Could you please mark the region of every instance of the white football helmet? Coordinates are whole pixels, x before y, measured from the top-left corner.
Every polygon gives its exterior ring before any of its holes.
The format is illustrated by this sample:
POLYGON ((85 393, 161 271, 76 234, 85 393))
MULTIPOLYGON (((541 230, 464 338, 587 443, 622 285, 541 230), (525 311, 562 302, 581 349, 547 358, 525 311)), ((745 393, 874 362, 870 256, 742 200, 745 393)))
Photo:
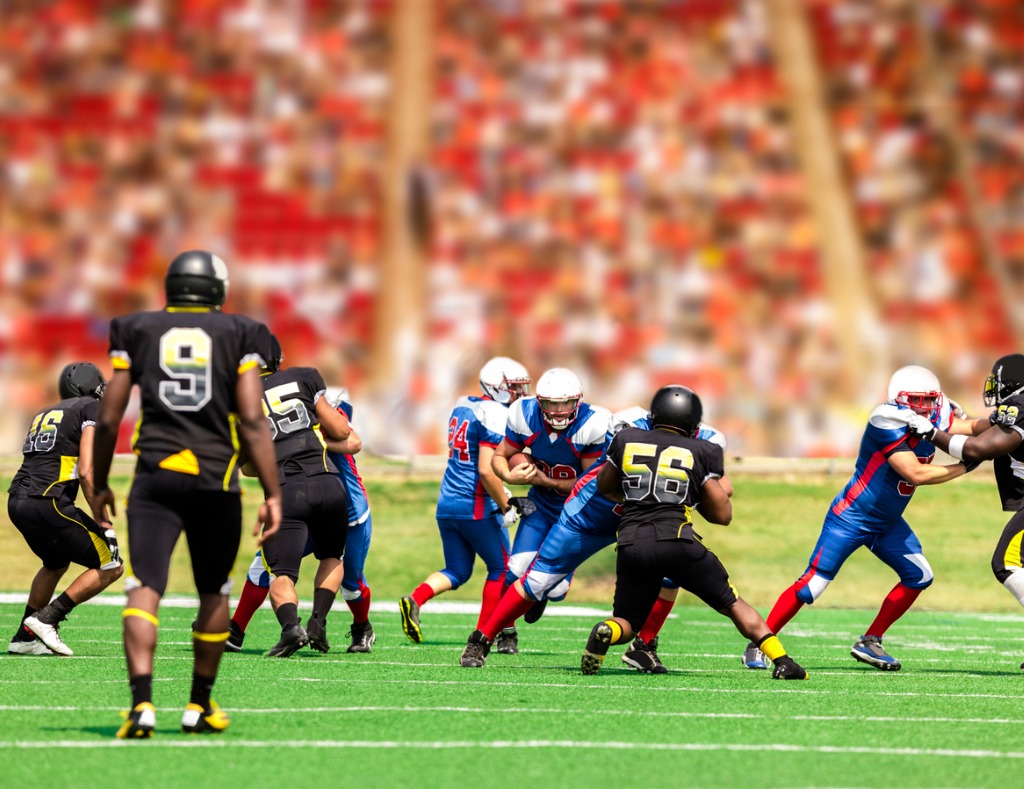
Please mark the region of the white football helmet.
POLYGON ((891 377, 888 386, 888 400, 901 407, 909 408, 915 412, 933 421, 937 418, 943 401, 943 396, 938 378, 928 369, 920 366, 912 365, 898 369, 891 377))
POLYGON ((561 430, 568 426, 577 416, 582 398, 582 383, 576 374, 565 368, 551 368, 538 379, 536 397, 544 419, 554 430, 561 430))
POLYGON ((532 380, 524 366, 518 362, 508 357, 494 357, 484 364, 480 372, 480 384, 482 392, 497 402, 508 405, 523 396, 529 395, 532 380))

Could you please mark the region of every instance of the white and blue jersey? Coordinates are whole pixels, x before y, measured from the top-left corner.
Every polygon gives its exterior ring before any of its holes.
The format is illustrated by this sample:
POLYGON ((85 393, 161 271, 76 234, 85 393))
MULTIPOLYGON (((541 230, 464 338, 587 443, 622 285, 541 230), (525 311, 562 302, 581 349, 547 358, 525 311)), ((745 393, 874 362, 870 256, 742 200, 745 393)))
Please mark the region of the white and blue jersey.
POLYGON ((436 508, 436 517, 440 519, 479 520, 492 517, 496 520, 500 519, 499 509, 482 484, 479 471, 480 446, 495 448, 500 444, 504 432, 509 408, 487 397, 467 396, 458 400, 449 417, 448 430, 449 456, 442 481, 436 508))

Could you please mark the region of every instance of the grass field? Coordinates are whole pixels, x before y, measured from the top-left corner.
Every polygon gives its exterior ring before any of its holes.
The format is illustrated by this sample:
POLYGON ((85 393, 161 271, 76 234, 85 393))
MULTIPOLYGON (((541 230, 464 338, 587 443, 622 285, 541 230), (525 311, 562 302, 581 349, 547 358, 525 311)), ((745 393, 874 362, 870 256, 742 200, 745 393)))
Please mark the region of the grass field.
MULTIPOLYGON (((1005 521, 990 477, 983 474, 918 492, 907 513, 936 572, 936 583, 888 634, 885 644, 905 662, 903 671, 886 675, 851 659, 848 650, 896 579, 866 551, 856 553, 823 598, 782 632, 783 643, 813 675, 808 683, 781 683, 740 666, 741 640, 727 621, 684 597, 665 628, 660 653, 672 672, 660 677, 636 675, 621 664, 617 647, 596 678, 579 674, 579 654, 592 624, 609 611, 615 553, 606 549, 580 570, 567 603, 551 607, 539 624, 521 627, 521 656, 492 655, 485 670, 460 669, 457 657, 474 622, 483 568, 467 585, 424 607, 425 644, 413 646, 401 633, 395 601, 443 563, 432 512, 437 480, 366 476, 374 513, 374 539, 366 570, 375 598, 372 618, 379 639, 371 655, 301 653, 286 661, 261 657, 278 635, 269 609, 256 615, 243 654, 226 656, 214 696, 234 717, 225 737, 191 738, 176 732, 189 687, 193 597, 162 609, 155 689, 160 734, 148 743, 123 743, 112 738, 128 700, 116 593, 75 610, 62 632, 77 653, 75 658, 0 656, 0 770, 5 785, 77 786, 111 776, 127 786, 250 786, 277 782, 354 782, 361 786, 453 786, 536 780, 550 786, 590 786, 961 787, 1014 785, 1024 760, 1016 738, 1024 641, 1024 611, 992 578, 988 558, 1005 521)), ((736 513, 732 527, 698 527, 723 560, 744 597, 766 614, 779 592, 802 572, 828 502, 846 476, 734 476, 736 513)), ((0 623, 13 633, 36 562, 5 517, 0 520, 0 549, 7 558, 0 623)), ((188 559, 179 551, 172 572, 172 592, 190 592, 188 559)), ((350 616, 340 602, 329 624, 334 645, 343 645, 350 616)), ((252 545, 247 537, 234 577, 241 583, 252 545)), ((259 495, 247 490, 247 521, 259 495)), ((127 493, 128 478, 115 480, 118 493, 127 493)), ((299 584, 308 611, 308 577, 299 584)))

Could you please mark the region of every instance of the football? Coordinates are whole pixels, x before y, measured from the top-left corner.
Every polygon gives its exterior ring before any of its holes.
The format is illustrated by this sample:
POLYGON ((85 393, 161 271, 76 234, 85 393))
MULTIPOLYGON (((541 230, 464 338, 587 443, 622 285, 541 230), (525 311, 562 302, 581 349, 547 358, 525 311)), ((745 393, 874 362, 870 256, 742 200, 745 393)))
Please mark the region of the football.
POLYGON ((532 461, 531 457, 525 453, 519 452, 508 459, 508 464, 510 469, 514 469, 518 466, 524 463, 531 463, 532 461))

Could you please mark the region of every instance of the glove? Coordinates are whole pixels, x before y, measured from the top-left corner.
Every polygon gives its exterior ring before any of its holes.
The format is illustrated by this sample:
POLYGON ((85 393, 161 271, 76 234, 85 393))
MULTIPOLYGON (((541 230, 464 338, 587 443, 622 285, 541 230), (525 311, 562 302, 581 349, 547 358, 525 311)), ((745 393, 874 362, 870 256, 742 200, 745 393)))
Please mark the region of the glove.
POLYGON ((517 508, 510 505, 506 511, 502 514, 503 526, 511 526, 517 522, 520 516, 517 508))
POLYGON ((969 418, 965 410, 958 402, 951 398, 947 398, 951 407, 954 417, 961 419, 969 419, 969 418))
POLYGON ((508 499, 509 508, 504 514, 506 524, 510 523, 509 518, 511 513, 515 511, 516 515, 512 516, 512 523, 520 517, 526 517, 536 512, 537 508, 533 501, 526 497, 512 497, 508 499))
POLYGON ((120 565, 122 562, 119 556, 119 549, 115 533, 113 529, 107 529, 104 533, 104 537, 110 551, 111 557, 110 561, 102 565, 99 569, 104 570, 112 569, 120 565))
POLYGON ((936 434, 937 430, 928 418, 920 415, 916 414, 909 420, 907 427, 909 433, 925 440, 932 440, 936 434))

